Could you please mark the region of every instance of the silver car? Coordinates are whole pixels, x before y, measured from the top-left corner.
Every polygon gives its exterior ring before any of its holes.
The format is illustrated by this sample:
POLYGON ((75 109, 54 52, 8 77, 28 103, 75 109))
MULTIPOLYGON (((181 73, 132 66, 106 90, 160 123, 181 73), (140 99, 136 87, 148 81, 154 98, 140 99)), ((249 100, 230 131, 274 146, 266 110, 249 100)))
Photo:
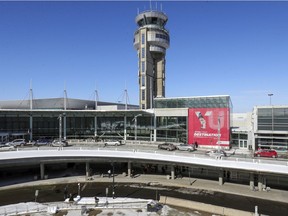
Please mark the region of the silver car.
POLYGON ((19 146, 23 146, 27 144, 26 143, 25 139, 16 139, 12 141, 5 144, 10 145, 15 147, 19 146))
POLYGON ((11 145, 7 144, 0 144, 0 151, 10 151, 15 150, 15 147, 11 145))
POLYGON ((214 150, 207 151, 206 154, 207 155, 211 157, 219 159, 217 158, 220 158, 227 157, 227 153, 225 151, 221 150, 214 149, 214 150))
POLYGON ((189 151, 190 152, 196 150, 196 148, 195 144, 186 144, 182 143, 177 146, 175 147, 179 150, 184 151, 189 151))
POLYGON ((104 142, 104 146, 112 145, 113 146, 119 146, 122 144, 117 140, 109 140, 104 142))
POLYGON ((51 144, 52 147, 64 147, 68 146, 68 142, 66 140, 62 140, 57 139, 53 140, 53 142, 51 144))

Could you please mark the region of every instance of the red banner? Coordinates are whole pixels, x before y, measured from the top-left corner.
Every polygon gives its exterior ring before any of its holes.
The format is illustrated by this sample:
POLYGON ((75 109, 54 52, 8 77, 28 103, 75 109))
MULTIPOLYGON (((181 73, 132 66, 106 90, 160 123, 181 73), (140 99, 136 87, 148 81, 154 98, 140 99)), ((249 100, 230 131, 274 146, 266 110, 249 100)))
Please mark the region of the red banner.
POLYGON ((229 108, 190 108, 188 115, 188 143, 192 144, 197 142, 198 145, 221 146, 226 147, 230 145, 230 115, 229 108))

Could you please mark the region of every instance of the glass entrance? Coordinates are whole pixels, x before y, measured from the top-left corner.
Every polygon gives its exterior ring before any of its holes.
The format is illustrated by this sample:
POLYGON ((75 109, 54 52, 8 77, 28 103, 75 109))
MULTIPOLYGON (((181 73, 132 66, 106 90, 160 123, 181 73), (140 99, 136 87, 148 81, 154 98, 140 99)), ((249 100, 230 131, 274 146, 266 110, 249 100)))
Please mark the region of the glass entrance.
POLYGON ((239 139, 239 149, 247 149, 247 140, 245 140, 239 139))

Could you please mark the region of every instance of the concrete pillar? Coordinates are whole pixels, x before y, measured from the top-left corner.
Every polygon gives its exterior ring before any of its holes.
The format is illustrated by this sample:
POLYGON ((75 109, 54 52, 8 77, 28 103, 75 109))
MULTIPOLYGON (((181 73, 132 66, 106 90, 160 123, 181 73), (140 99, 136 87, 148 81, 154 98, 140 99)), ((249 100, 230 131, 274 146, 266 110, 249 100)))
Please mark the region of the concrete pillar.
POLYGON ((63 137, 65 141, 67 138, 67 134, 66 136, 67 131, 66 120, 66 113, 64 113, 63 116, 64 116, 63 119, 63 137))
POLYGON ((175 178, 175 167, 173 164, 171 167, 171 179, 174 180, 175 178))
MULTIPOLYGON (((94 136, 96 139, 97 135, 97 116, 95 116, 94 119, 94 136)), ((96 140, 95 139, 95 141, 96 141, 96 140)))
POLYGON ((258 190, 261 191, 263 190, 263 176, 259 174, 258 177, 258 190))
POLYGON ((40 179, 44 179, 45 172, 45 168, 44 163, 40 163, 40 179))
POLYGON ((131 177, 131 162, 129 160, 128 164, 128 168, 127 173, 128 173, 128 177, 131 177))
POLYGON ((127 136, 127 131, 126 126, 127 128, 127 117, 125 114, 124 119, 124 141, 126 144, 127 136))
POLYGON ((86 162, 86 177, 89 177, 90 175, 90 166, 89 162, 86 162))
POLYGON ((29 141, 32 141, 33 139, 33 117, 31 113, 30 117, 29 130, 29 141))
POLYGON ((153 140, 155 143, 157 140, 157 134, 156 125, 157 119, 155 113, 154 115, 154 130, 153 137, 154 135, 153 140))
POLYGON ((262 177, 263 189, 266 189, 267 185, 266 184, 266 177, 263 175, 262 177))
POLYGON ((249 185, 251 190, 255 189, 254 188, 254 173, 250 173, 250 185, 249 185))
POLYGON ((224 179, 223 170, 219 170, 219 185, 223 185, 224 183, 224 179))

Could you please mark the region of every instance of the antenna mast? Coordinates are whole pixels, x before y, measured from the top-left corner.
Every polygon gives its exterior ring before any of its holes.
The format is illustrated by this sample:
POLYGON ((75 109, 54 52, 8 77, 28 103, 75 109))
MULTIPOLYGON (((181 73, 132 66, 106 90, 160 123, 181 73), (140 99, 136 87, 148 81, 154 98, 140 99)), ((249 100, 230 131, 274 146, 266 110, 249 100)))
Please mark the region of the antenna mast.
POLYGON ((33 108, 33 93, 32 84, 32 80, 30 80, 30 88, 29 93, 30 107, 31 111, 33 108))
POLYGON ((96 91, 95 89, 95 110, 97 110, 98 102, 99 98, 97 89, 96 91))
POLYGON ((127 110, 128 104, 128 93, 126 88, 125 90, 125 110, 127 110))

